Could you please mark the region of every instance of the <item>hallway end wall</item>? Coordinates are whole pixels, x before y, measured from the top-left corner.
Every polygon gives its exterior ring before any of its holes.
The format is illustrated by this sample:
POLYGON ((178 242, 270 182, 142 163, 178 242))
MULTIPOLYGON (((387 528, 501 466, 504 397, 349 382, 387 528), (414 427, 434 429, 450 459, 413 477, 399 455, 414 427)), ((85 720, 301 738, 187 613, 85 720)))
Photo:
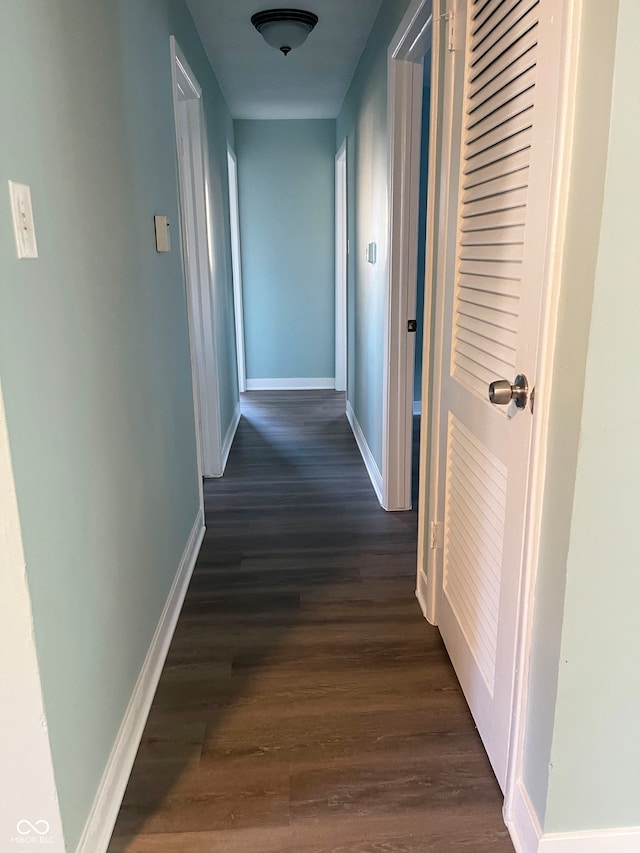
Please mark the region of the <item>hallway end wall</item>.
POLYGON ((233 124, 183 0, 141 0, 137 2, 32 0, 25 4, 3 4, 0 13, 0 113, 13 119, 3 124, 0 166, 3 187, 0 208, 0 367, 33 616, 35 638, 53 765, 67 848, 75 851, 200 507, 184 279, 179 245, 177 176, 169 38, 174 34, 204 89, 214 195, 213 229, 220 332, 220 363, 223 418, 230 421, 237 404, 227 217, 226 137, 233 139, 233 124), (8 179, 31 186, 39 259, 17 261, 7 195, 8 179), (172 227, 172 252, 156 253, 153 216, 167 215, 172 227))
POLYGON ((334 148, 335 120, 235 120, 235 133, 238 173, 246 363, 248 389, 276 387, 334 387, 335 367, 334 148))

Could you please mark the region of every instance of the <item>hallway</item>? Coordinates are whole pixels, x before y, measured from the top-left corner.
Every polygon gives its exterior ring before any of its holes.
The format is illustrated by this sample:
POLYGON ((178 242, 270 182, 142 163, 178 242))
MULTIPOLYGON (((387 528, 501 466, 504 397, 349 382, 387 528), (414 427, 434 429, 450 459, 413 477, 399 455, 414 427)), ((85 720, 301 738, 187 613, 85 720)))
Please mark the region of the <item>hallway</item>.
POLYGON ((205 483, 207 533, 167 659, 108 853, 209 853, 309 853, 387 851, 450 853, 506 853, 513 850, 501 817, 502 798, 438 634, 421 616, 415 598, 416 513, 387 514, 379 507, 345 416, 343 394, 316 392, 256 392, 243 395, 242 417, 224 478, 205 483))

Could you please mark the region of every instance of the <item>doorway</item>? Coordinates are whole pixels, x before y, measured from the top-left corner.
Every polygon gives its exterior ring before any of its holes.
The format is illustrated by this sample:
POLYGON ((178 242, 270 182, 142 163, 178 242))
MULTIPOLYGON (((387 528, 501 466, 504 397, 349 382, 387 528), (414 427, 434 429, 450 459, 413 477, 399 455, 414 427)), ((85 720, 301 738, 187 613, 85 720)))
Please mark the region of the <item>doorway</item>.
POLYGON ((231 145, 227 142, 227 156, 229 187, 229 206, 232 262, 235 324, 236 354, 239 393, 246 392, 246 371, 243 304, 239 209, 238 194, 238 181, 237 158, 231 145))
POLYGON ((335 278, 335 391, 347 391, 347 274, 348 254, 347 221, 347 140, 346 137, 335 156, 335 249, 336 255, 335 278))
POLYGON ((210 221, 208 213, 207 200, 211 195, 209 191, 208 150, 201 96, 202 90, 173 36, 171 42, 174 106, 178 160, 182 247, 186 286, 198 452, 200 472, 203 477, 220 477, 223 472, 214 313, 209 247, 210 221))

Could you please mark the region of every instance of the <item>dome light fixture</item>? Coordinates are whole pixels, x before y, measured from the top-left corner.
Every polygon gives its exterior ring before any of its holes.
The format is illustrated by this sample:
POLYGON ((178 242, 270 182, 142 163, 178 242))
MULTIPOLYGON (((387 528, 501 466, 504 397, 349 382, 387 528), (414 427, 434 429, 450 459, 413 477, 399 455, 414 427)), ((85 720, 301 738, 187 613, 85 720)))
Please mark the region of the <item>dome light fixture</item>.
POLYGON ((280 50, 285 56, 293 49, 303 44, 309 34, 317 24, 319 18, 313 13, 295 9, 271 9, 256 13, 251 18, 251 22, 269 45, 280 50))

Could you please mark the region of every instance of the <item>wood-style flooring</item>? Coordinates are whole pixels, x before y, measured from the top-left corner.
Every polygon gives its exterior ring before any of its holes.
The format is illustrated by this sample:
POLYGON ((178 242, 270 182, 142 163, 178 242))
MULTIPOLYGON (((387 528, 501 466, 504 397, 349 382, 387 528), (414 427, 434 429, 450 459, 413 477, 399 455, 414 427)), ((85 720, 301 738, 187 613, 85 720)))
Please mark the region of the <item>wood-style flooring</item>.
POLYGON ((257 392, 243 395, 242 417, 224 478, 205 483, 207 531, 118 818, 108 853, 393 853, 514 853, 501 817, 502 798, 437 630, 424 622, 415 599, 416 512, 388 514, 379 507, 344 414, 344 395, 331 392, 257 392))

